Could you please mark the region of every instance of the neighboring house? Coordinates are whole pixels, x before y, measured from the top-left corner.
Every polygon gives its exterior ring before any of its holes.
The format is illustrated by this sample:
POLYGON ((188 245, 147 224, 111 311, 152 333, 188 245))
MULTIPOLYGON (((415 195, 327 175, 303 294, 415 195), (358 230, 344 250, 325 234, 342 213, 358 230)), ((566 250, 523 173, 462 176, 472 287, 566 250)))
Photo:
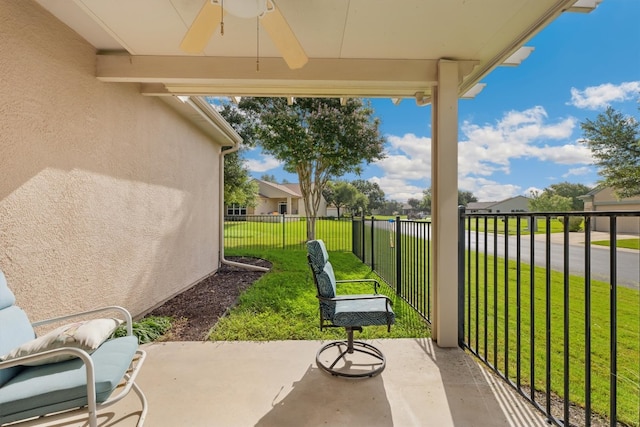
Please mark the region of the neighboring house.
POLYGON ((480 202, 471 202, 466 205, 466 213, 497 213, 520 212, 525 212, 529 211, 528 205, 529 201, 529 198, 522 196, 517 196, 500 201, 480 202))
MULTIPOLYGON (((258 184, 258 205, 254 208, 250 207, 246 208, 239 206, 227 206, 227 215, 251 215, 282 214, 302 216, 306 216, 304 201, 299 184, 279 184, 262 180, 257 179, 253 180, 258 184)), ((327 204, 322 196, 317 214, 317 216, 327 216, 327 204)))
POLYGON ((20 304, 34 320, 106 305, 122 305, 138 316, 216 271, 219 266, 219 216, 221 147, 236 145, 241 140, 209 105, 199 98, 192 98, 194 104, 181 102, 177 97, 153 97, 141 95, 139 83, 106 83, 96 78, 96 48, 33 1, 3 1, 0 7, 0 51, 0 130, 0 266, 20 304))
MULTIPOLYGON (((584 210, 592 212, 601 211, 640 211, 640 196, 630 198, 618 199, 613 192, 612 187, 601 187, 593 190, 583 196, 578 197, 584 201, 584 210)), ((617 220, 617 229, 618 233, 625 233, 640 234, 640 225, 637 218, 626 217, 619 217, 617 220)), ((610 225, 609 218, 603 217, 594 217, 592 220, 592 231, 602 231, 606 232, 610 231, 610 225)))

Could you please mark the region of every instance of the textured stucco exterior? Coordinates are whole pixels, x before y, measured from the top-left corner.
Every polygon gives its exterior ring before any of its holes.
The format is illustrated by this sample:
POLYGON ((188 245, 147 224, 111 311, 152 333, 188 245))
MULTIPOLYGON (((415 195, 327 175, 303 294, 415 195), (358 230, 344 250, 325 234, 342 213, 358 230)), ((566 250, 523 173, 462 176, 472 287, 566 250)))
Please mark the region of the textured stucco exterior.
MULTIPOLYGON (((633 211, 640 212, 640 197, 618 199, 610 187, 597 189, 582 197, 585 211, 633 211)), ((636 216, 634 217, 617 217, 616 229, 620 233, 625 233, 640 234, 640 218, 636 216)), ((606 232, 610 231, 610 221, 608 217, 595 217, 592 221, 592 227, 593 231, 601 231, 606 232)))
POLYGON ((90 44, 37 5, 28 0, 4 1, 0 2, 0 197, 0 265, 19 303, 33 320, 104 305, 123 305, 136 315, 142 313, 215 271, 218 266, 219 238, 219 167, 220 145, 158 98, 141 96, 137 84, 103 83, 95 79, 95 50, 90 44))

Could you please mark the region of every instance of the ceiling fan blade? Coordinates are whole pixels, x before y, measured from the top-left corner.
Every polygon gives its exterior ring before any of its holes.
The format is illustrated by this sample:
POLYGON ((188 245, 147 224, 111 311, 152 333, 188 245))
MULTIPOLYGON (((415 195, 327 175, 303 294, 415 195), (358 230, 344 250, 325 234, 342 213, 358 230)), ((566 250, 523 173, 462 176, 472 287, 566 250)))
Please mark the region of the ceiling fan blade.
POLYGON ((276 47, 280 52, 290 69, 297 69, 301 68, 308 62, 308 58, 301 45, 284 17, 281 13, 277 6, 273 3, 273 10, 264 14, 260 21, 276 47))
POLYGON ((222 9, 219 4, 214 4, 209 0, 206 1, 182 40, 180 47, 185 52, 194 54, 203 52, 205 48, 222 19, 222 9))

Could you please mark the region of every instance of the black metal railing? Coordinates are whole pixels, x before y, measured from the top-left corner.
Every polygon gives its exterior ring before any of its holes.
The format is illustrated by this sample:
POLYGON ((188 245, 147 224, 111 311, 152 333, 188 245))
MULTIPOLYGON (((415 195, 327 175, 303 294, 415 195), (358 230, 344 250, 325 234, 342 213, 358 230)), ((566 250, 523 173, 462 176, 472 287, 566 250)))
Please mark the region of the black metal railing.
POLYGON ((430 272, 431 264, 431 223, 427 221, 401 220, 398 216, 394 219, 379 219, 371 218, 353 218, 353 252, 364 263, 368 265, 388 284, 395 289, 396 293, 429 322, 431 318, 431 276, 430 272))
POLYGON ((242 249, 305 249, 305 244, 307 240, 307 224, 311 221, 315 221, 315 238, 324 240, 329 251, 352 251, 352 227, 350 218, 320 217, 314 219, 296 215, 276 214, 278 215, 250 215, 224 216, 224 244, 225 250, 242 249))
MULTIPOLYGON (((461 209, 459 289, 461 308, 459 336, 460 345, 470 351, 541 411, 556 425, 594 425, 597 418, 612 425, 640 426, 640 252, 636 249, 618 249, 622 228, 639 230, 640 212, 505 213, 501 214, 468 214, 461 209), (606 246, 594 245, 594 240, 603 240, 606 246), (596 222, 605 232, 593 231, 596 222), (583 232, 569 231, 582 226, 583 232), (552 233, 554 227, 562 230, 552 233)), ((629 241, 638 240, 638 234, 629 234, 629 241)))

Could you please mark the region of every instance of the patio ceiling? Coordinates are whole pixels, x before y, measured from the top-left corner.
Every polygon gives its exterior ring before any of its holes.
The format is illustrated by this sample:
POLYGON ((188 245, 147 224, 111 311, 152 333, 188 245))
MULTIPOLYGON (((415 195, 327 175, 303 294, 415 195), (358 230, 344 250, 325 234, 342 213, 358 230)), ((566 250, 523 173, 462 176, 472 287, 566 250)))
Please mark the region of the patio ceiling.
POLYGON ((141 84, 141 92, 148 95, 286 96, 290 97, 311 96, 412 98, 422 104, 430 102, 431 88, 438 82, 437 69, 438 59, 457 60, 461 79, 458 86, 460 96, 468 92, 491 70, 505 62, 515 63, 530 50, 517 51, 536 33, 564 11, 593 8, 601 0, 408 0, 398 2, 375 0, 277 0, 277 5, 309 58, 306 66, 295 70, 289 68, 261 25, 259 39, 259 71, 256 70, 258 42, 256 19, 241 19, 227 13, 224 18, 224 37, 216 30, 202 54, 190 55, 179 49, 182 39, 206 0, 36 0, 45 8, 78 33, 97 49, 97 78, 107 82, 136 82, 141 84))

